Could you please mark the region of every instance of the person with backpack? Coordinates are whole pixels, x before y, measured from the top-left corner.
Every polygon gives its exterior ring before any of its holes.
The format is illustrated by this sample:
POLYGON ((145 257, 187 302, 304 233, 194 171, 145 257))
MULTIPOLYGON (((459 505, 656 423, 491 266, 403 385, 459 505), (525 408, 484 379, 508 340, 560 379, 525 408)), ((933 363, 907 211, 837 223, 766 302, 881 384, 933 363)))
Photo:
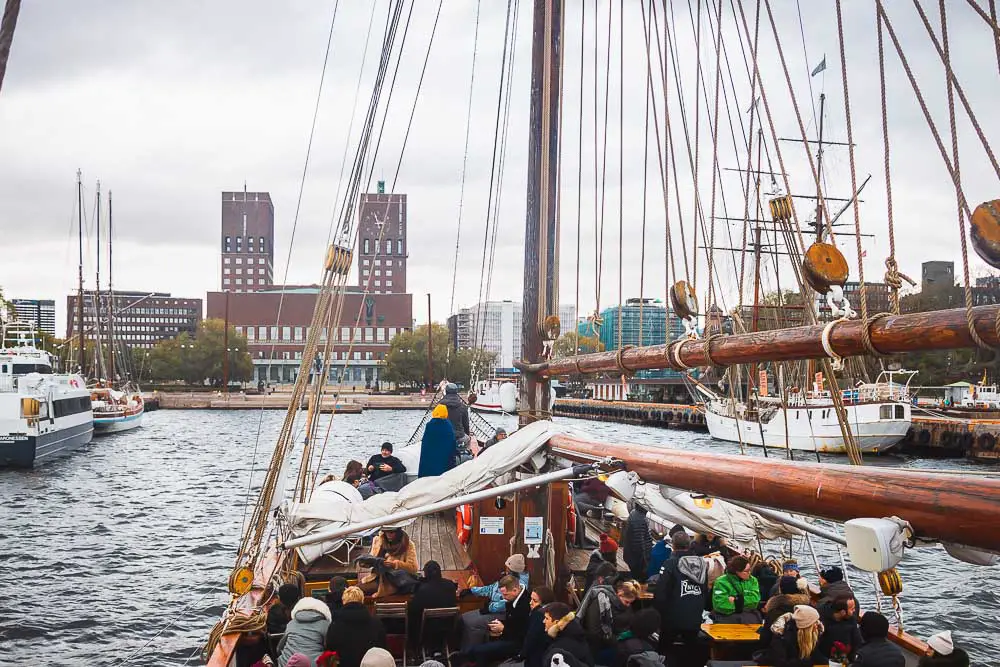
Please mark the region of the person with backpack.
POLYGON ((686 532, 676 532, 671 539, 671 558, 666 561, 660 571, 654 593, 653 607, 659 612, 661 618, 659 644, 659 653, 673 657, 678 665, 703 665, 708 656, 698 644, 698 637, 708 596, 707 578, 708 568, 704 558, 693 554, 691 538, 686 532))

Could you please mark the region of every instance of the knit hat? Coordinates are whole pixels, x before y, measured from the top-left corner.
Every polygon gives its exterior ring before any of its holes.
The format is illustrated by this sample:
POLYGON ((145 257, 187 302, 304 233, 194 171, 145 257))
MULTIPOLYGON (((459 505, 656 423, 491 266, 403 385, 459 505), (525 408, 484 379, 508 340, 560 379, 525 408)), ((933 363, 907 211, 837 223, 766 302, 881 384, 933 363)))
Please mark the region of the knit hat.
POLYGON ((795 605, 794 609, 792 613, 792 617, 799 629, 802 629, 810 627, 819 621, 820 617, 819 612, 814 608, 808 605, 795 605))
POLYGON ((448 419, 448 411, 447 406, 442 404, 438 404, 432 411, 432 418, 448 419))
POLYGON ((862 617, 859 624, 860 631, 862 636, 866 642, 872 639, 883 638, 887 636, 889 628, 889 622, 883 615, 875 611, 868 611, 862 617))
POLYGON ((510 556, 505 562, 505 567, 509 570, 517 574, 521 574, 525 572, 526 566, 525 558, 522 554, 518 553, 510 556))
POLYGON ((377 647, 372 647, 364 654, 359 667, 395 667, 395 661, 391 653, 385 649, 377 647))
POLYGON ((457 394, 459 390, 457 385, 453 383, 448 383, 446 386, 446 394, 457 394))
POLYGON ((842 581, 844 577, 841 568, 837 566, 832 566, 825 569, 821 570, 820 575, 827 583, 832 583, 842 581))
POLYGON ((421 663, 420 667, 444 667, 443 663, 439 661, 435 660, 427 660, 421 663))
POLYGON ((799 567, 796 559, 788 559, 782 562, 782 572, 786 572, 793 571, 797 573, 799 572, 799 567))
POLYGON ((797 579, 793 576, 785 575, 780 578, 779 583, 779 592, 784 595, 793 595, 798 593, 797 579))
POLYGON ((312 667, 312 662, 308 656, 302 653, 294 653, 288 660, 285 667, 312 667))
POLYGON ((618 552, 619 547, 618 543, 607 534, 605 533, 601 533, 599 539, 599 550, 601 554, 610 553, 618 552))
POLYGON ((951 631, 947 630, 935 634, 928 638, 927 643, 937 654, 944 655, 949 655, 953 653, 954 649, 954 645, 951 631))

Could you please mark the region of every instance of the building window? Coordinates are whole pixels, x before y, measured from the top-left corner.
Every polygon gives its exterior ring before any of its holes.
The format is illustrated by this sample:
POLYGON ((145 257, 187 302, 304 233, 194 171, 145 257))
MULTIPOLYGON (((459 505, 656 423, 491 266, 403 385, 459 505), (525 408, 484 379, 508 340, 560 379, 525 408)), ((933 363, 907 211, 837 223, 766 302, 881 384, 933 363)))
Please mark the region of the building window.
POLYGON ((392 253, 392 240, 387 238, 386 243, 385 254, 387 255, 391 255, 392 253))
POLYGON ((231 238, 230 236, 226 236, 224 240, 224 252, 231 252, 231 238))
POLYGON ((375 266, 381 266, 382 262, 381 259, 376 259, 375 262, 375 266))
POLYGON ((241 257, 237 257, 235 262, 237 265, 241 265, 243 262, 242 258, 241 257))
POLYGON ((374 341, 374 329, 371 327, 365 327, 365 340, 369 342, 374 341))
POLYGON ((355 327, 353 333, 353 340, 356 342, 360 342, 362 339, 361 328, 359 327, 355 327))
POLYGON ((265 263, 265 259, 263 258, 258 258, 258 264, 262 265, 265 263))
POLYGON ((372 360, 372 352, 370 351, 366 351, 365 354, 365 359, 368 360, 372 360))
POLYGON ((387 266, 392 266, 393 264, 393 260, 389 259, 385 261, 387 266))
POLYGON ((296 341, 303 341, 303 327, 297 326, 294 330, 294 336, 296 341))
POLYGON ((381 281, 377 280, 374 283, 375 287, 381 287, 381 281))
POLYGON ((242 243, 243 237, 237 235, 236 240, 236 244, 237 252, 241 251, 242 249, 242 243))
POLYGON ((364 259, 363 262, 363 266, 369 266, 370 262, 368 259, 364 259))
POLYGON ((263 253, 264 252, 266 252, 266 244, 265 239, 263 236, 259 237, 259 251, 263 253))
POLYGON ((236 325, 235 330, 238 335, 243 335, 244 330, 242 326, 237 326, 236 325))
POLYGON ((252 327, 247 327, 246 332, 246 337, 248 341, 253 341, 255 338, 255 328, 251 326, 252 327))
POLYGON ((292 338, 291 331, 291 327, 285 325, 282 329, 282 340, 291 340, 292 338))
POLYGON ((376 329, 376 338, 377 342, 385 342, 385 337, 386 331, 384 327, 380 327, 376 329))
POLYGON ((270 326, 270 340, 274 341, 278 339, 278 329, 276 326, 272 326, 271 328, 270 326))
POLYGON ((223 281, 223 284, 226 285, 230 285, 230 280, 229 278, 225 278, 223 281))
POLYGON ((237 268, 234 272, 238 275, 242 275, 242 268, 237 268))
POLYGON ((258 274, 260 275, 264 275, 265 274, 265 270, 263 268, 259 268, 258 270, 258 274))
POLYGON ((350 329, 347 327, 342 327, 340 330, 341 334, 340 335, 340 340, 347 343, 350 339, 350 329))
POLYGON ((381 270, 376 269, 375 272, 375 276, 381 276, 381 270))
POLYGON ((246 281, 247 286, 248 285, 252 285, 254 284, 254 280, 252 278, 248 278, 246 281))
POLYGON ((363 253, 366 254, 370 254, 370 239, 366 238, 363 241, 363 253))
POLYGON ((230 264, 230 259, 229 257, 226 257, 223 259, 223 263, 227 265, 230 264))
POLYGON ((361 360, 361 353, 359 352, 354 352, 353 355, 354 360, 359 361, 361 360))
POLYGON ((390 340, 396 336, 397 330, 395 327, 390 327, 388 330, 388 336, 390 340))
POLYGON ((397 255, 403 255, 403 240, 398 238, 397 243, 397 255))
POLYGON ((387 280, 386 283, 386 287, 391 287, 393 286, 393 282, 391 280, 387 280))
POLYGON ((363 273, 363 277, 368 277, 370 274, 369 270, 364 270, 363 273))
POLYGON ((266 327, 262 326, 258 326, 258 338, 261 340, 267 340, 266 327))
POLYGON ((387 270, 386 272, 386 276, 389 277, 391 277, 393 274, 392 270, 387 270))
POLYGON ((235 284, 238 285, 242 285, 242 279, 238 278, 236 279, 235 280, 235 284))

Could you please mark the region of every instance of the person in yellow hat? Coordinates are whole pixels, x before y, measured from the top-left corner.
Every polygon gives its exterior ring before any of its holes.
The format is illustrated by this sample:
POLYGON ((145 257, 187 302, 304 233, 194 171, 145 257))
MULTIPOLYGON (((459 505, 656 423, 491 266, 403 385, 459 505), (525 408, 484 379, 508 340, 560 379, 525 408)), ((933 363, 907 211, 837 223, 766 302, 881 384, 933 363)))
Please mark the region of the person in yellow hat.
POLYGON ((439 404, 432 410, 432 418, 428 421, 422 438, 418 472, 418 477, 436 476, 445 473, 453 467, 456 453, 456 442, 453 429, 448 419, 448 409, 444 404, 439 404))

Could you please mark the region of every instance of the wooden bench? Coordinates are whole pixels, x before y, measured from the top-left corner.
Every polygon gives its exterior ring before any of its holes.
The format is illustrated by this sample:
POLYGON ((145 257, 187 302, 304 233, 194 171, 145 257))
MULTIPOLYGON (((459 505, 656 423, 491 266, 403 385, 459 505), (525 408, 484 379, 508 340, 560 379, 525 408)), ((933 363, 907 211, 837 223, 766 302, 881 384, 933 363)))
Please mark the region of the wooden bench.
POLYGON ((759 631, 762 626, 761 624, 732 624, 706 623, 701 625, 701 629, 710 639, 710 656, 714 659, 722 659, 734 652, 734 645, 745 647, 758 643, 760 639, 759 631))

